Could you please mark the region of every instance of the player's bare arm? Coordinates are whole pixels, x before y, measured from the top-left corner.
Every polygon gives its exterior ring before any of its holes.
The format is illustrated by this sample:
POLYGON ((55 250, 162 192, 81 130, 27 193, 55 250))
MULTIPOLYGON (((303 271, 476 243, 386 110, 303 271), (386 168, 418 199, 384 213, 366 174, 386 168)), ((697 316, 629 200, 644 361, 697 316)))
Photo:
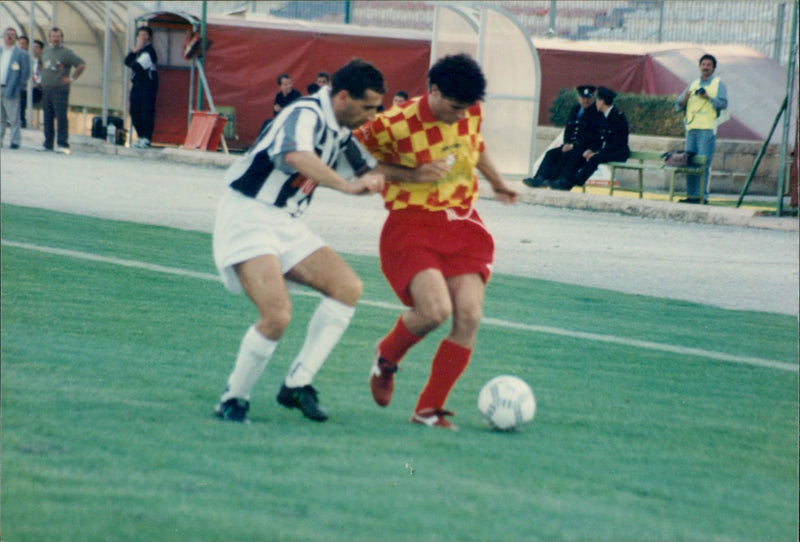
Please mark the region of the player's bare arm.
POLYGON ((480 156, 476 167, 484 177, 490 184, 495 194, 495 198, 502 203, 513 204, 517 202, 518 197, 518 193, 514 190, 505 182, 489 156, 486 152, 482 152, 480 156))
POLYGON ((315 153, 308 151, 292 151, 284 154, 284 162, 306 177, 313 180, 321 185, 352 195, 371 194, 382 191, 384 184, 384 175, 374 170, 350 182, 343 178, 319 159, 315 153))

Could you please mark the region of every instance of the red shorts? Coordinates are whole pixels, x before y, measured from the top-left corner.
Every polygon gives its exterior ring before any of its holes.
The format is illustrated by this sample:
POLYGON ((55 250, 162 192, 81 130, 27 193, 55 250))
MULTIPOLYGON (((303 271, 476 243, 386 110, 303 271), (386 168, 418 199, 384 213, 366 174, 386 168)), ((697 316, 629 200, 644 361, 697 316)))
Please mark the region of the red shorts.
POLYGON ((391 211, 382 230, 380 241, 380 255, 383 274, 403 304, 410 307, 413 303, 408 288, 415 275, 427 269, 438 269, 446 277, 475 273, 479 274, 485 283, 489 280, 494 254, 494 241, 474 208, 465 217, 452 211, 407 210, 391 211))

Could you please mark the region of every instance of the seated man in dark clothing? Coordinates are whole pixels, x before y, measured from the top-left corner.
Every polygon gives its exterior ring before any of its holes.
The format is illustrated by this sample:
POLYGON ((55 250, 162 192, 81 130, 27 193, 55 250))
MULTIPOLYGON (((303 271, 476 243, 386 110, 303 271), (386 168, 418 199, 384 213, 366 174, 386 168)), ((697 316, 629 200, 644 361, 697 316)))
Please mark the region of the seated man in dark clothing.
POLYGON ((300 92, 293 88, 293 83, 291 77, 287 74, 282 74, 276 79, 280 89, 275 98, 273 108, 274 116, 277 117, 278 113, 292 102, 302 96, 300 92))
POLYGON ((600 144, 597 148, 591 146, 583 152, 582 156, 566 164, 560 179, 550 183, 550 188, 569 191, 574 186, 583 186, 588 179, 596 170, 599 164, 614 161, 626 161, 630 155, 628 140, 629 131, 628 122, 623 112, 613 106, 616 93, 605 87, 598 87, 596 105, 597 109, 604 117, 600 134, 600 144))
POLYGON ((552 181, 559 179, 565 166, 569 161, 579 159, 587 148, 599 148, 601 126, 604 119, 601 113, 596 109, 594 97, 595 87, 588 85, 577 86, 578 103, 570 110, 565 127, 562 145, 546 152, 539 168, 534 177, 524 179, 523 183, 530 187, 541 187, 547 185, 552 181))

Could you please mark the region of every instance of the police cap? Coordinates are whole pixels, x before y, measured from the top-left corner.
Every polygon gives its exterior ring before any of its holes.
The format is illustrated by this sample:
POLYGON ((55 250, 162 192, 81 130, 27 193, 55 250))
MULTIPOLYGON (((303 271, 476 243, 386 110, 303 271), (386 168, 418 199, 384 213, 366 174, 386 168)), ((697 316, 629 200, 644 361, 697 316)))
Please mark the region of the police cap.
POLYGON ((613 103, 614 97, 615 99, 616 93, 612 90, 606 87, 600 86, 597 91, 598 97, 607 103, 613 103))

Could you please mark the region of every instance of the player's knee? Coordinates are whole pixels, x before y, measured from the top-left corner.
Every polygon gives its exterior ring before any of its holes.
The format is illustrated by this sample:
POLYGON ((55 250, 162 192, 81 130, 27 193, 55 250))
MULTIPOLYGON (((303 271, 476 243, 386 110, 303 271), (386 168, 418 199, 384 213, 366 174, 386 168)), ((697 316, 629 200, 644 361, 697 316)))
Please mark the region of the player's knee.
POLYGON ((460 332, 467 335, 476 335, 483 313, 481 305, 475 305, 473 306, 463 307, 458 310, 454 318, 454 327, 460 332))
POLYGON ((279 340, 288 327, 291 320, 291 306, 288 307, 276 307, 261 313, 259 322, 255 326, 261 334, 267 338, 273 340, 279 340))
POLYGON ((334 289, 326 294, 330 297, 340 302, 350 306, 355 306, 363 291, 363 283, 359 277, 355 276, 347 281, 338 283, 334 289))
POLYGON ((449 319, 452 314, 452 304, 447 300, 440 300, 429 303, 426 303, 421 306, 417 307, 417 311, 426 323, 429 329, 436 329, 449 319))

